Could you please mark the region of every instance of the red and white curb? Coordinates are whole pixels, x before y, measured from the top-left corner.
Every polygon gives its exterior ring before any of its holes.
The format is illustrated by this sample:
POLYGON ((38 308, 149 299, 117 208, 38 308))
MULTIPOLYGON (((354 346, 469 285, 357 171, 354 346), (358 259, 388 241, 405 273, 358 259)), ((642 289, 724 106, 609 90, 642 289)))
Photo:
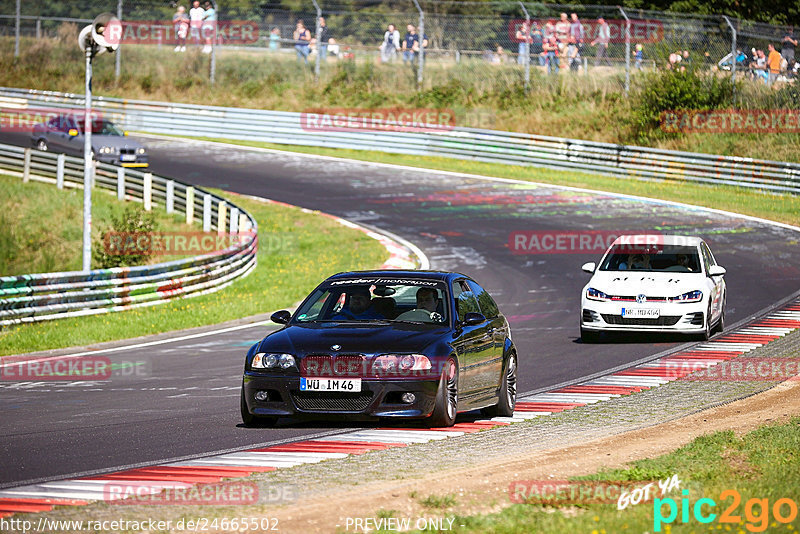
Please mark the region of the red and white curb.
POLYGON ((196 484, 219 483, 224 479, 245 477, 257 473, 367 453, 372 451, 442 440, 552 414, 638 392, 680 379, 700 368, 712 367, 768 344, 800 328, 800 298, 784 307, 746 325, 712 340, 658 359, 581 383, 526 397, 518 401, 513 416, 458 423, 448 428, 372 428, 296 442, 99 475, 23 486, 0 491, 0 518, 23 512, 33 513, 48 511, 58 505, 84 505, 94 501, 108 501, 122 496, 107 492, 108 484, 120 483, 137 488, 137 494, 157 494, 168 488, 186 488, 196 484))

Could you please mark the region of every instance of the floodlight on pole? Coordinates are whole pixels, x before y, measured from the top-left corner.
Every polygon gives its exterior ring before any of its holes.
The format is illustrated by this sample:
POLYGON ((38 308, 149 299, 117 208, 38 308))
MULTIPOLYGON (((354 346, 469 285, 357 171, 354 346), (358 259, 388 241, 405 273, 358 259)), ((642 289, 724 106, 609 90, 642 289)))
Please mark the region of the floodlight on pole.
POLYGON ((79 46, 85 54, 85 101, 84 124, 84 181, 83 231, 82 254, 82 269, 85 273, 91 270, 91 194, 93 176, 93 158, 91 140, 92 127, 91 106, 92 76, 92 62, 94 57, 106 51, 113 52, 117 49, 121 41, 122 29, 121 23, 117 17, 111 13, 103 13, 95 18, 91 24, 81 30, 78 40, 79 46))

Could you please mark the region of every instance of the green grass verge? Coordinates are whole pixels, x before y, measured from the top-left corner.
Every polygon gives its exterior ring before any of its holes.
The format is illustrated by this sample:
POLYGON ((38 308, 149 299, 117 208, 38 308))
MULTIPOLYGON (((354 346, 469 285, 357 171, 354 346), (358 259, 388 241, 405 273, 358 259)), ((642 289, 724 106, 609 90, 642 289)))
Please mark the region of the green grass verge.
POLYGON ((217 323, 288 307, 302 298, 328 275, 347 270, 376 268, 389 256, 379 243, 362 232, 348 228, 329 218, 296 208, 256 201, 218 190, 212 190, 221 196, 229 198, 252 214, 258 222, 260 245, 258 253, 258 267, 246 278, 238 280, 222 291, 192 298, 173 300, 163 304, 122 312, 9 327, 0 331, 0 356, 116 340, 217 323))
POLYGON ((438 157, 428 157, 391 154, 373 151, 294 146, 257 142, 223 140, 206 138, 194 138, 232 144, 311 154, 348 158, 358 160, 514 179, 526 181, 585 188, 680 202, 754 216, 789 224, 800 225, 800 195, 779 195, 751 189, 719 185, 706 185, 676 181, 647 181, 628 178, 619 178, 580 172, 550 170, 532 167, 487 163, 438 157))
MULTIPOLYGON (((779 523, 772 509, 779 499, 790 498, 795 505, 799 505, 796 488, 800 487, 800 418, 795 418, 787 424, 762 427, 741 437, 736 437, 731 430, 702 436, 685 446, 660 457, 633 462, 629 468, 605 471, 586 477, 576 477, 595 488, 618 487, 619 482, 632 483, 631 489, 655 480, 663 480, 677 473, 681 486, 664 495, 663 499, 674 499, 678 516, 670 524, 662 524, 660 532, 794 532, 800 527, 800 515, 794 513, 794 519, 787 524, 779 523), (700 523, 693 515, 695 505, 700 498, 711 498, 717 504, 712 509, 708 502, 700 509, 705 516, 716 513, 716 518, 707 524, 700 523), (725 490, 736 490, 742 499, 734 509, 734 496, 720 496, 725 490), (722 513, 730 507, 730 515, 739 517, 733 523, 721 522, 722 513), (684 525, 682 520, 682 498, 688 498, 688 518, 684 525), (767 507, 749 503, 750 499, 767 500, 767 507)), ((454 525, 464 525, 458 532, 521 534, 531 532, 544 533, 580 532, 587 533, 657 532, 654 522, 655 501, 643 502, 618 511, 617 503, 567 504, 555 497, 544 504, 530 500, 524 504, 515 504, 498 513, 478 516, 455 517, 454 525)), ((790 516, 790 506, 784 502, 778 512, 786 517, 790 516)), ((661 503, 663 517, 669 517, 669 505, 661 503)), ((661 498, 655 483, 656 497, 661 498)))
MULTIPOLYGON (((54 185, 38 182, 23 183, 19 177, 0 175, 0 276, 36 273, 82 270, 82 235, 83 189, 70 189, 58 190, 54 185)), ((115 196, 97 188, 92 194, 93 242, 107 229, 112 216, 119 217, 129 204, 117 200, 115 196)), ((172 232, 198 230, 184 223, 185 218, 179 214, 174 216, 155 210, 156 219, 160 231, 172 232)), ((173 258, 155 257, 152 262, 168 261, 173 258)))

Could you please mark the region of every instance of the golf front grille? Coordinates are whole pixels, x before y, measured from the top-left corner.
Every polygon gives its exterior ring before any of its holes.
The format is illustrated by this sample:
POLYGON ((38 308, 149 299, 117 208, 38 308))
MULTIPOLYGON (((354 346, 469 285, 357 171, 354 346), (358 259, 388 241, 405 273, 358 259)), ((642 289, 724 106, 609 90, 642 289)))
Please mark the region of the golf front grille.
POLYGON ((673 326, 680 320, 681 316, 663 316, 656 318, 626 318, 619 315, 607 314, 602 314, 603 319, 607 324, 620 325, 653 326, 673 326))
POLYGON ((373 392, 369 391, 356 392, 352 393, 346 392, 309 392, 295 390, 291 392, 294 403, 300 410, 311 411, 362 411, 368 407, 373 397, 373 392))

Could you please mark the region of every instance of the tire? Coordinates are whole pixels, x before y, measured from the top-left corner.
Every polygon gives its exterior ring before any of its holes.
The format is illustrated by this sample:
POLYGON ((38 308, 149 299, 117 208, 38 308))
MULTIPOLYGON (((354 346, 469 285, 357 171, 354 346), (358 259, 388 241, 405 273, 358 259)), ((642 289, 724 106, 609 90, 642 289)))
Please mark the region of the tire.
POLYGON ((704 323, 705 323, 705 328, 704 332, 700 336, 701 340, 705 341, 709 340, 712 335, 711 318, 711 301, 709 304, 704 323))
POLYGON ((36 145, 38 150, 45 152, 46 152, 50 149, 49 148, 45 139, 39 139, 36 145))
POLYGON ((595 343, 599 342, 600 335, 597 331, 592 331, 582 328, 580 329, 581 339, 582 343, 586 343, 588 344, 595 343))
POLYGON ((428 421, 429 427, 449 427, 454 425, 457 415, 458 393, 458 367, 454 358, 450 357, 446 361, 441 374, 433 412, 428 421))
POLYGON ((517 386, 517 358, 516 354, 512 352, 507 361, 502 378, 498 403, 492 407, 483 408, 482 413, 488 417, 509 417, 513 416, 516 402, 517 386))
POLYGON ((244 389, 242 388, 240 399, 240 408, 242 421, 246 427, 258 428, 271 427, 277 423, 278 417, 271 417, 257 416, 250 413, 245 400, 244 389))
POLYGON ((721 310, 720 316, 714 330, 715 332, 722 333, 725 327, 725 313, 726 303, 724 295, 723 298, 723 302, 721 310))

